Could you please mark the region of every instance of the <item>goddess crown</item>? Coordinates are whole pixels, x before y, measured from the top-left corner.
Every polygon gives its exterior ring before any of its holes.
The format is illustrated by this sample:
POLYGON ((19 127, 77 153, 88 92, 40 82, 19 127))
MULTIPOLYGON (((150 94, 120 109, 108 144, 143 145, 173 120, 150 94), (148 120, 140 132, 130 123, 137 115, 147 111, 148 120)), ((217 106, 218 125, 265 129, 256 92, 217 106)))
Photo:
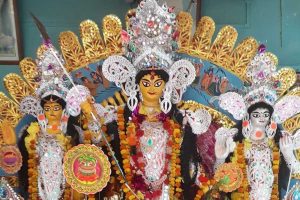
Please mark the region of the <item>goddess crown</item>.
POLYGON ((176 41, 176 33, 175 26, 176 22, 175 20, 176 16, 172 8, 168 8, 166 4, 160 7, 155 0, 149 0, 145 1, 142 1, 137 9, 136 8, 135 16, 129 19, 128 35, 123 32, 124 38, 123 36, 124 45, 126 48, 126 57, 129 58, 135 67, 140 70, 154 67, 164 69, 169 69, 173 63, 173 53, 176 49, 177 42, 176 41))

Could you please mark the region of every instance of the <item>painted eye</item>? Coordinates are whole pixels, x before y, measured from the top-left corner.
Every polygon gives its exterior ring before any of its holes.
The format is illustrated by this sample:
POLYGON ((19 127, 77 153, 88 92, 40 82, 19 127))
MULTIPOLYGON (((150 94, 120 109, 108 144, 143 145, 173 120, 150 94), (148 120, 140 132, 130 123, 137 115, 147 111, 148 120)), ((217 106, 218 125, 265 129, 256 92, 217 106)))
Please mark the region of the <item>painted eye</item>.
POLYGON ((49 107, 45 107, 44 110, 46 111, 50 111, 50 108, 49 107))
POLYGON ((257 118, 259 117, 259 114, 252 114, 252 117, 257 118))
POLYGON ((160 87, 162 85, 162 81, 159 81, 155 83, 154 86, 156 87, 160 87))
POLYGON ((148 82, 142 81, 143 86, 145 87, 149 87, 150 85, 150 83, 148 82))
POLYGON ((268 118, 266 117, 270 117, 270 114, 269 113, 265 113, 264 116, 264 117, 268 118))
POLYGON ((53 110, 55 111, 59 111, 61 108, 58 106, 56 106, 56 108, 55 106, 53 110))

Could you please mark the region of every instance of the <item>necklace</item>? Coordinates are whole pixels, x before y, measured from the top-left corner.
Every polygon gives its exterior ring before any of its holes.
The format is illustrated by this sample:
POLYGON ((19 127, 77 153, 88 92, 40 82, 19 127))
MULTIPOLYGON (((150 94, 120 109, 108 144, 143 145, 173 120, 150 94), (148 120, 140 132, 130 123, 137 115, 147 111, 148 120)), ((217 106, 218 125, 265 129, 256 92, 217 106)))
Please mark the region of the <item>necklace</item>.
POLYGON ((141 103, 140 104, 139 109, 138 109, 140 114, 144 115, 145 117, 146 115, 147 120, 150 121, 157 121, 156 119, 159 114, 161 113, 160 106, 146 106, 145 104, 141 103))

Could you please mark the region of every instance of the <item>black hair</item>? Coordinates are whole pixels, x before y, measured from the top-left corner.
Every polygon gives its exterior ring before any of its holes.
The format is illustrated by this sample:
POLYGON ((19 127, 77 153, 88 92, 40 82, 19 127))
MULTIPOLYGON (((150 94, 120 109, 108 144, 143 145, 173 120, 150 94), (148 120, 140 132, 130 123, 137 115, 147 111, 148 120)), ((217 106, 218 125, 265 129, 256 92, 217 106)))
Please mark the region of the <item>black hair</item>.
POLYGON ((247 111, 248 113, 249 114, 250 114, 255 110, 258 108, 263 108, 268 109, 269 113, 270 111, 270 116, 273 114, 274 110, 272 106, 264 102, 260 102, 256 103, 250 106, 247 111))
POLYGON ((52 101, 57 103, 61 105, 63 110, 64 108, 65 110, 66 103, 63 99, 55 95, 49 95, 45 97, 41 100, 41 105, 43 109, 45 104, 46 103, 52 100, 52 101))
POLYGON ((169 78, 169 76, 167 72, 163 70, 141 70, 136 76, 136 84, 139 84, 140 80, 146 75, 151 73, 152 72, 153 72, 166 82, 168 82, 169 78))
POLYGON ((21 196, 25 198, 26 199, 28 199, 28 168, 29 170, 28 165, 29 155, 26 148, 25 141, 26 136, 30 135, 29 134, 26 129, 21 133, 21 136, 19 140, 18 141, 18 147, 21 153, 22 157, 22 165, 19 171, 18 170, 19 186, 21 196))

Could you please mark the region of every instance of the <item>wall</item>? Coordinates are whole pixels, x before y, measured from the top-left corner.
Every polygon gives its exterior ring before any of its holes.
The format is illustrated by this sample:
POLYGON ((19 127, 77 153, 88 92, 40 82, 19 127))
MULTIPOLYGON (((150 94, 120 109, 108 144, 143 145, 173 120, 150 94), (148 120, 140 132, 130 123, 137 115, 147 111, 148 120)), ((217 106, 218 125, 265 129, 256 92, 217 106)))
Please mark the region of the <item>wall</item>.
POLYGON ((239 34, 238 41, 248 36, 252 36, 257 39, 260 43, 264 43, 267 47, 267 50, 274 53, 278 57, 280 66, 292 66, 298 71, 300 71, 300 42, 299 38, 300 30, 300 2, 297 0, 202 0, 202 16, 205 15, 210 16, 215 20, 218 31, 222 26, 230 24, 234 26, 237 30, 239 34))
MULTIPOLYGON (((58 47, 57 42, 58 35, 62 31, 70 30, 76 32, 78 35, 79 25, 80 22, 86 19, 94 20, 96 23, 101 24, 102 19, 105 15, 112 14, 116 14, 122 21, 126 13, 130 8, 129 4, 125 3, 125 0, 52 0, 48 1, 44 0, 17 0, 19 14, 20 28, 22 39, 24 54, 25 57, 31 57, 35 58, 36 49, 42 43, 37 29, 31 18, 30 13, 31 12, 41 20, 45 26, 56 47, 58 47)), ((5 75, 12 72, 15 73, 20 73, 17 65, 0 65, 0 91, 6 92, 3 86, 2 80, 5 75)))

